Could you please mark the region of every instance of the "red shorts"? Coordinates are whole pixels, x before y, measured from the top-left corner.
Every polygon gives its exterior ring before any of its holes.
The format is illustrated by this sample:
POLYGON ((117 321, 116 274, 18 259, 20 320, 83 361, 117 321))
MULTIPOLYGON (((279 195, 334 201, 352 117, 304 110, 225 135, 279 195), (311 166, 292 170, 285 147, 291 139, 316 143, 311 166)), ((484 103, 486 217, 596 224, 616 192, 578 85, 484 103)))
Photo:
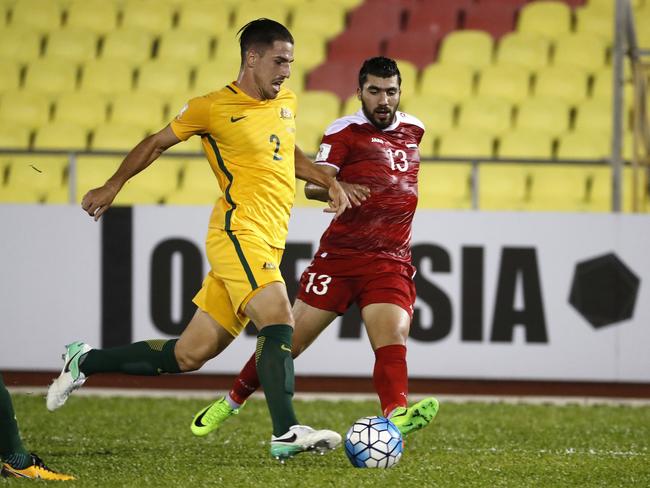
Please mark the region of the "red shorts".
POLYGON ((350 257, 339 255, 328 255, 324 258, 317 255, 303 273, 300 280, 300 286, 297 298, 313 307, 342 314, 355 302, 361 310, 368 304, 379 303, 390 303, 400 306, 412 317, 416 294, 413 278, 416 269, 410 264, 388 259, 350 257))

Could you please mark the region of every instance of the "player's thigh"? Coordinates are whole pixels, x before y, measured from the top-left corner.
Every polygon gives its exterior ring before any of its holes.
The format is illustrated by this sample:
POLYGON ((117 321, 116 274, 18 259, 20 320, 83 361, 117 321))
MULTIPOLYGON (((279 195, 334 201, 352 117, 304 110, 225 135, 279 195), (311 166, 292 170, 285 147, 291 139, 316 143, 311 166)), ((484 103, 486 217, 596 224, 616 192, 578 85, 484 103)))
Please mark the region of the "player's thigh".
POLYGON ((234 340, 234 336, 206 312, 198 308, 193 317, 181 335, 175 346, 175 353, 177 361, 182 371, 190 371, 198 369, 207 361, 215 357, 219 354, 234 340))
POLYGON ((309 347, 320 334, 337 316, 336 312, 320 309, 312 306, 299 299, 296 299, 293 308, 293 314, 295 323, 292 348, 294 357, 296 357, 309 347))
POLYGON ((269 325, 280 324, 294 325, 294 321, 289 300, 284 282, 274 282, 265 285, 265 286, 256 290, 252 297, 249 298, 244 309, 244 314, 253 321, 259 330, 269 325))
POLYGON ((405 345, 409 333, 411 318, 407 311, 402 307, 392 303, 372 303, 362 308, 361 313, 372 348, 375 350, 381 347, 397 344, 405 345))

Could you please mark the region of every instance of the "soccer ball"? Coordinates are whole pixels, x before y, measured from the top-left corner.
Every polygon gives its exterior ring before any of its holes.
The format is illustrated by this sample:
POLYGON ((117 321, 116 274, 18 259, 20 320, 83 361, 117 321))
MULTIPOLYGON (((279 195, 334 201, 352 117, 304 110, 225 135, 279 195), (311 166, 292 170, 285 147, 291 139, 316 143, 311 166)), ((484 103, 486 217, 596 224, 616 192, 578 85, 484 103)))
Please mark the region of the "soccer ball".
POLYGON ((345 442, 345 451, 350 461, 355 467, 366 468, 388 468, 394 466, 401 457, 403 449, 403 442, 401 434, 397 427, 385 417, 371 416, 361 418, 354 423, 347 432, 345 442))

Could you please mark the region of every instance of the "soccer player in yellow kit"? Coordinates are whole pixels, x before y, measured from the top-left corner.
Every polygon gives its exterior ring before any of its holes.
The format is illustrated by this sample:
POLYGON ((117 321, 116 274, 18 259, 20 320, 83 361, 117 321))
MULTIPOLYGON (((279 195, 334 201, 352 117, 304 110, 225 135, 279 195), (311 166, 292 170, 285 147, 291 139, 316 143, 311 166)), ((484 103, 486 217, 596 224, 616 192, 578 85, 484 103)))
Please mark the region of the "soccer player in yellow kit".
MULTIPOLYGON (((257 366, 273 425, 271 456, 284 459, 302 451, 334 449, 342 441, 339 434, 329 430, 316 430, 298 423, 292 405, 294 379, 291 349, 294 320, 285 285, 279 267, 287 233, 296 177, 329 189, 331 211, 338 217, 351 203, 338 182, 307 159, 295 144, 296 96, 281 85, 290 74, 290 64, 293 60, 293 37, 283 25, 268 19, 258 19, 244 26, 240 32, 242 62, 238 80, 215 92, 190 100, 173 121, 159 132, 143 140, 126 157, 116 172, 102 187, 89 191, 82 200, 82 208, 96 220, 106 211, 121 188, 130 178, 147 167, 166 149, 193 135, 201 136, 204 151, 223 192, 212 213, 206 242, 207 254, 211 269, 194 301, 198 309, 178 340, 144 341, 125 346, 100 350, 78 341, 67 346, 64 369, 48 390, 47 405, 50 411, 62 406, 72 391, 80 387, 89 375, 99 372, 123 372, 129 374, 152 375, 198 370, 206 360, 216 356, 227 347, 251 319, 259 329, 256 353, 257 366)), ((197 416, 195 423, 201 421, 207 410, 197 416)))

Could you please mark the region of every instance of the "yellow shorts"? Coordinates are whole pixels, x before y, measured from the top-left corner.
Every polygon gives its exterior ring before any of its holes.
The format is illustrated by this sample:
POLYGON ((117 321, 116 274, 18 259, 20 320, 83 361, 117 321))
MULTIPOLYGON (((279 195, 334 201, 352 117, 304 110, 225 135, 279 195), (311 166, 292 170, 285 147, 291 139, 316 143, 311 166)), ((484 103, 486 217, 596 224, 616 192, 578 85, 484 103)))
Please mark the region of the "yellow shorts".
POLYGON ((270 283, 278 281, 284 283, 280 270, 280 266, 283 250, 271 246, 255 234, 243 231, 228 232, 221 229, 209 228, 206 244, 206 252, 211 268, 193 302, 202 310, 206 312, 230 333, 235 337, 244 329, 250 319, 244 315, 243 311, 249 301, 257 292, 270 283))

